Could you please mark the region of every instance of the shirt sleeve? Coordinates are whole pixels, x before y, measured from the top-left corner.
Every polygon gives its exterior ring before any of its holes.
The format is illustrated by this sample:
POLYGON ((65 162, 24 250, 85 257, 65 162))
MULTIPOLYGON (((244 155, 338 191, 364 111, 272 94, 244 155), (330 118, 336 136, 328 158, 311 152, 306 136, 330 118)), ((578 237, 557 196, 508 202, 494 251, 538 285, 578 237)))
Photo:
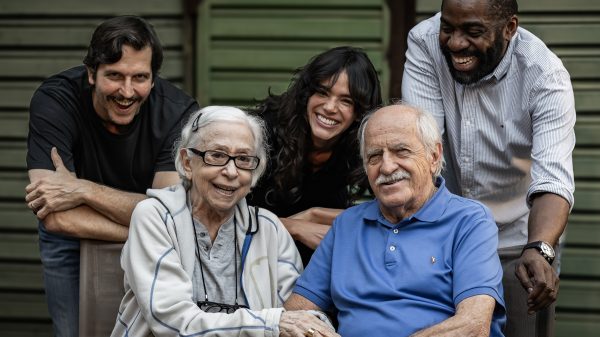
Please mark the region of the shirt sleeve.
POLYGON ((432 26, 433 20, 439 20, 439 15, 436 16, 423 22, 412 29, 409 33, 407 41, 407 46, 406 59, 402 81, 402 100, 407 103, 421 108, 432 114, 435 118, 442 135, 444 132, 444 110, 441 91, 435 64, 436 58, 429 49, 428 39, 436 40, 433 42, 437 46, 437 39, 429 35, 436 25, 432 26))
POLYGON ((499 306, 504 309, 502 282, 503 270, 497 253, 498 243, 497 227, 489 211, 482 205, 477 203, 473 212, 469 212, 469 216, 461 220, 459 232, 454 245, 453 256, 453 296, 455 306, 468 297, 479 295, 488 295, 494 298, 499 306))
POLYGON ((531 170, 532 182, 527 194, 527 204, 531 207, 532 195, 541 192, 548 192, 556 194, 567 200, 572 208, 574 203, 574 176, 572 158, 572 154, 575 144, 575 136, 574 127, 576 119, 574 96, 569 74, 563 68, 540 78, 532 91, 530 99, 530 106, 532 118, 532 166, 531 170))
POLYGON ((191 101, 188 106, 184 106, 185 111, 182 116, 178 111, 174 111, 174 114, 181 116, 179 120, 173 124, 172 128, 163 142, 163 146, 158 155, 155 167, 155 172, 168 171, 175 171, 174 157, 174 144, 181 136, 182 129, 191 114, 199 109, 198 105, 195 101, 191 101))
POLYGON ((77 126, 73 118, 73 113, 68 113, 68 109, 75 109, 79 106, 73 102, 69 102, 69 99, 65 97, 55 97, 44 90, 38 89, 34 94, 30 103, 27 161, 27 166, 28 170, 35 169, 40 169, 55 170, 50 154, 52 147, 56 147, 65 165, 69 171, 75 171, 73 156, 73 149, 76 139, 77 126))
POLYGON ((298 294, 304 297, 319 307, 322 311, 331 311, 334 307, 331 295, 331 273, 335 233, 336 224, 339 218, 338 216, 332 226, 319 245, 312 257, 306 269, 297 282, 293 292, 298 294))

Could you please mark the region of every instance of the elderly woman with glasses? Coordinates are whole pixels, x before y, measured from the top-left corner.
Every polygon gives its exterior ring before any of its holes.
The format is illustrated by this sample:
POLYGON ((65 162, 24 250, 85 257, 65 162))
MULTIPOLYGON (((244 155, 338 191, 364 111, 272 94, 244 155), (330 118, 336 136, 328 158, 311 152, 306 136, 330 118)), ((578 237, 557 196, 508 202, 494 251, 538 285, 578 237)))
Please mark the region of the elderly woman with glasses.
POLYGON ((264 171, 267 163, 267 149, 264 143, 265 131, 263 121, 236 108, 211 106, 194 113, 183 129, 181 138, 176 144, 176 168, 182 180, 181 184, 165 189, 148 191, 148 199, 139 203, 132 215, 129 237, 122 251, 121 264, 125 272, 125 295, 111 336, 337 336, 320 318, 320 314, 303 311, 284 311, 281 306, 290 293, 303 266, 291 237, 276 216, 264 209, 248 206, 245 197, 264 171))

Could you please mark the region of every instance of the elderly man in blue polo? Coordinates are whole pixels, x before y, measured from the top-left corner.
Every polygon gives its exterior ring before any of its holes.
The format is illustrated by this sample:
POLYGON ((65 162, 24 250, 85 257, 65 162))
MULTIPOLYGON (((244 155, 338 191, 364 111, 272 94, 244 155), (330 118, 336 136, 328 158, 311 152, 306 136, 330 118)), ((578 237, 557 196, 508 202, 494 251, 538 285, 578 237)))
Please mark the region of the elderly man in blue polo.
MULTIPOLYGON (((498 243, 497 228, 489 210, 481 203, 452 194, 446 189, 444 180, 440 175, 443 165, 441 137, 434 118, 425 111, 400 103, 381 108, 364 118, 359 132, 362 161, 376 199, 350 208, 337 217, 332 227, 319 246, 307 268, 298 280, 292 294, 285 304, 287 310, 313 309, 336 313, 339 324, 338 333, 344 337, 363 336, 439 336, 449 334, 455 336, 502 336, 505 314, 502 285, 502 268, 496 251, 498 243)), ((311 328, 307 335, 317 335, 318 330, 311 328)))

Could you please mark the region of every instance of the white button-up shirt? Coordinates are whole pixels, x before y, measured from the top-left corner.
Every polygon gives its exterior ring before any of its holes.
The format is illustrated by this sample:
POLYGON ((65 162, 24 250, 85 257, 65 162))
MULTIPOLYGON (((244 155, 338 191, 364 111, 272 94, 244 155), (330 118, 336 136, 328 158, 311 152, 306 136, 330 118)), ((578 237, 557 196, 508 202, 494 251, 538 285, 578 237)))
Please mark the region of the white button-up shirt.
POLYGON ((574 123, 576 119, 573 92, 569 74, 558 57, 538 38, 523 28, 519 27, 499 65, 493 72, 474 84, 461 85, 452 78, 439 44, 440 13, 414 27, 409 34, 402 88, 403 101, 425 109, 434 115, 443 134, 446 167, 443 173, 451 192, 481 201, 491 209, 499 228, 500 248, 526 244, 527 237, 527 223, 532 194, 548 191, 561 196, 573 205, 574 182, 572 160, 572 153, 575 143, 574 123))

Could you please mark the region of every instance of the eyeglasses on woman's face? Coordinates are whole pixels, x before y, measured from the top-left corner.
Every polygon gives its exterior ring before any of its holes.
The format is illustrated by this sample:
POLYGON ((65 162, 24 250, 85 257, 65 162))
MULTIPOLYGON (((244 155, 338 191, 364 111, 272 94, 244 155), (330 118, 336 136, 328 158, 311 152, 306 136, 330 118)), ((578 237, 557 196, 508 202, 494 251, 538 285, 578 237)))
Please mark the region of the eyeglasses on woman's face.
POLYGON ((201 151, 194 148, 186 148, 190 151, 196 155, 202 158, 204 163, 208 165, 215 166, 223 166, 228 165, 229 161, 233 160, 236 167, 240 169, 249 170, 253 170, 257 168, 261 159, 255 156, 245 155, 231 156, 224 152, 213 150, 201 151))

